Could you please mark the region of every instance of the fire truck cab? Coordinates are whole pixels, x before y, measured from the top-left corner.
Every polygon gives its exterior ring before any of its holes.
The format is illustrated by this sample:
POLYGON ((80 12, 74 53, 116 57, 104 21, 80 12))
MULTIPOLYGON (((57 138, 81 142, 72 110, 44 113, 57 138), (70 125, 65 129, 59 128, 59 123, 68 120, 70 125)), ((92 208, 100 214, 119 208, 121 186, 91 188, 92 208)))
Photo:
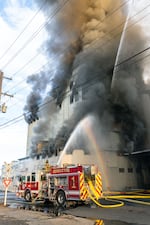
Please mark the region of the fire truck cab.
POLYGON ((47 185, 46 177, 46 173, 45 173, 41 170, 33 172, 20 175, 22 176, 18 176, 18 189, 16 195, 20 197, 23 197, 26 201, 30 201, 38 196, 39 196, 41 188, 42 190, 43 188, 43 187, 47 185))
POLYGON ((96 166, 94 165, 66 165, 62 167, 57 167, 55 166, 50 168, 50 172, 47 175, 47 185, 48 187, 47 192, 47 196, 46 198, 50 201, 56 201, 58 205, 63 206, 66 202, 67 201, 85 201, 89 199, 88 190, 88 183, 89 179, 91 181, 94 188, 94 192, 100 197, 102 194, 102 187, 101 176, 96 166))
POLYGON ((90 199, 90 191, 98 198, 100 198, 102 194, 102 186, 101 175, 96 166, 94 165, 65 165, 62 167, 54 166, 50 166, 46 164, 46 168, 42 170, 33 171, 33 170, 22 173, 22 175, 18 177, 18 185, 17 196, 22 197, 27 201, 31 201, 31 200, 36 198, 57 203, 60 206, 64 206, 67 201, 86 201, 90 199))

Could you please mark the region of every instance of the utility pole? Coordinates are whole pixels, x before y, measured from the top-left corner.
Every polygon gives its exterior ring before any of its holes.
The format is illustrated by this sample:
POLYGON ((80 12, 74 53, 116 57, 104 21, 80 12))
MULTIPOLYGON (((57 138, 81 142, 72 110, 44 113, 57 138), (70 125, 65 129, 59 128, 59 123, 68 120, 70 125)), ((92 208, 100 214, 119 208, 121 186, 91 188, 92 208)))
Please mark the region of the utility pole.
MULTIPOLYGON (((10 80, 12 80, 12 78, 4 77, 4 75, 2 71, 0 71, 0 100, 1 102, 1 97, 2 95, 12 97, 14 96, 7 93, 3 93, 2 90, 2 86, 3 80, 4 78, 10 80)), ((3 112, 1 113, 6 113, 7 107, 5 103, 4 102, 1 106, 0 104, 0 110, 3 112)))

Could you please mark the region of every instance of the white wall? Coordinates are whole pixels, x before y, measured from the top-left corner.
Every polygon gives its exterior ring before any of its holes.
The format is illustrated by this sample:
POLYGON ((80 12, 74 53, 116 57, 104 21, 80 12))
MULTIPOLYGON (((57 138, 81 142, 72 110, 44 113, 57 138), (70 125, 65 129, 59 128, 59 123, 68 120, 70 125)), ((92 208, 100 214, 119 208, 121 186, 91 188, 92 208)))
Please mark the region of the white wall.
POLYGON ((103 191, 122 191, 134 188, 137 188, 136 170, 135 165, 134 163, 130 161, 128 157, 123 156, 119 156, 116 152, 110 151, 102 151, 97 155, 86 155, 83 150, 79 149, 80 150, 74 150, 72 154, 64 154, 62 158, 61 159, 61 166, 66 163, 71 164, 95 164, 98 166, 100 173, 101 171, 103 186, 103 191), (119 172, 120 170, 122 171, 123 170, 125 172, 119 172), (129 168, 130 172, 127 172, 129 168), (133 170, 132 172, 130 171, 133 170))

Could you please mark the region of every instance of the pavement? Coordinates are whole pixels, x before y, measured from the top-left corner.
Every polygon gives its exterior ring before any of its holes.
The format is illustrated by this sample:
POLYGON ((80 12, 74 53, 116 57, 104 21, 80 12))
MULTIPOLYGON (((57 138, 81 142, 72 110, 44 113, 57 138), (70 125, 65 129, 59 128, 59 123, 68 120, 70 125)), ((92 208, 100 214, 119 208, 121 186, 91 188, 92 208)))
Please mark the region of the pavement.
POLYGON ((88 207, 87 207, 86 211, 84 207, 78 207, 74 209, 71 209, 65 212, 72 215, 75 216, 87 217, 92 219, 103 220, 105 225, 150 225, 150 206, 146 205, 137 204, 131 205, 125 205, 121 207, 114 208, 110 208, 92 207, 94 208, 88 207))
POLYGON ((85 225, 100 225, 98 224, 105 225, 150 225, 150 206, 142 205, 134 204, 136 205, 126 205, 121 207, 115 208, 102 208, 98 207, 82 206, 66 210, 58 216, 51 215, 51 214, 38 211, 23 209, 19 209, 16 207, 7 207, 0 203, 0 225, 57 225, 80 225, 78 224, 85 225))
POLYGON ((64 225, 80 225, 78 224, 87 225, 93 225, 94 223, 93 221, 85 218, 82 218, 70 215, 61 215, 58 217, 50 216, 49 214, 41 212, 29 210, 20 209, 14 208, 10 208, 6 206, 0 205, 0 225, 57 225, 55 224, 64 225))

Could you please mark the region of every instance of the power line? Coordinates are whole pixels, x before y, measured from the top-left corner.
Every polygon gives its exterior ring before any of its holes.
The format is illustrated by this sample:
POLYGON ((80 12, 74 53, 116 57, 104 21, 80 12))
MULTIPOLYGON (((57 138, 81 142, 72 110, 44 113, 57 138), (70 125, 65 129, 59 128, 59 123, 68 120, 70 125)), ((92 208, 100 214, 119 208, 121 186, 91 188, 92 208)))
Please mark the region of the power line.
POLYGON ((0 60, 4 57, 13 46, 16 42, 21 36, 29 26, 35 18, 39 13, 45 4, 46 0, 44 2, 44 4, 43 2, 38 10, 29 21, 24 28, 16 38, 11 44, 3 53, 0 57, 0 60))
POLYGON ((123 64, 124 64, 129 61, 133 59, 143 53, 150 49, 150 47, 148 47, 140 51, 129 57, 115 65, 115 67, 118 67, 122 65, 123 64))
MULTIPOLYGON (((1 125, 0 126, 0 127, 3 126, 4 126, 5 129, 5 126, 12 122, 15 122, 21 119, 22 120, 24 115, 22 114, 8 121, 1 125)), ((3 128, 0 128, 1 129, 3 128)))
MULTIPOLYGON (((110 13, 101 21, 95 26, 95 28, 102 22, 107 19, 109 18, 107 17, 109 17, 116 13, 116 11, 117 11, 121 8, 128 3, 128 2, 129 1, 131 1, 129 0, 128 1, 126 2, 125 2, 119 6, 119 7, 115 9, 110 13)), ((27 65, 33 60, 34 60, 34 57, 32 57, 23 67, 18 70, 20 71, 15 72, 13 75, 13 76, 17 74, 19 72, 27 65)), ((63 53, 67 52, 68 50, 65 49, 67 48, 66 46, 63 50, 63 53)), ((38 54, 36 54, 35 56, 36 58, 38 54)), ((52 58, 54 58, 54 59, 58 56, 56 56, 52 58)), ((93 44, 94 43, 90 44, 93 45, 93 44)), ((69 48, 69 45, 68 46, 69 48)), ((16 85, 15 86, 16 88, 16 85)))
POLYGON ((34 39, 41 31, 50 21, 52 18, 53 20, 54 15, 55 17, 56 15, 70 0, 66 0, 62 5, 59 5, 61 6, 57 8, 53 14, 49 16, 47 21, 38 28, 32 35, 16 53, 8 60, 2 68, 3 71, 5 67, 6 67, 11 63, 12 63, 15 58, 19 55, 22 50, 24 50, 24 49, 30 42, 34 40, 34 39))
MULTIPOLYGON (((20 122, 20 120, 23 120, 25 115, 27 115, 31 112, 29 111, 16 117, 2 124, 0 124, 0 129, 2 129, 15 123, 20 122)), ((52 102, 54 99, 51 98, 51 99, 43 103, 38 105, 38 109, 39 107, 38 112, 39 112, 48 104, 52 102)), ((80 85, 80 86, 77 87, 79 88, 85 86, 87 87, 92 85, 88 83, 90 82, 88 81, 84 82, 86 83, 80 85)), ((71 93, 69 92, 71 91, 66 91, 65 93, 65 97, 64 99, 68 97, 67 94, 71 93)), ((92 81, 93 83, 93 80, 96 80, 100 77, 96 75, 92 81)), ((56 88, 57 89, 59 86, 56 87, 56 88)), ((104 75, 103 78, 105 77, 104 75)))
MULTIPOLYGON (((53 81, 53 79, 50 79, 49 82, 53 81)), ((139 54, 136 55, 139 55, 142 53, 140 51, 139 54)), ((60 86, 56 87, 59 88, 59 87, 60 86)), ((146 49, 145 50, 146 52, 146 49)), ((143 51, 144 51, 144 50, 143 49, 143 51)), ((133 55, 133 57, 134 57, 134 56, 133 55)), ((139 60, 138 59, 138 61, 139 61, 139 60)))
MULTIPOLYGON (((25 113, 7 122, 3 124, 0 124, 0 129, 5 128, 6 124, 7 126, 12 124, 9 124, 12 122, 17 123, 18 118, 20 122, 21 117, 23 119, 22 117, 25 115, 29 114, 30 113, 29 111, 25 113)), ((121 65, 127 61, 128 61, 135 57, 150 49, 150 47, 145 49, 144 50, 137 53, 131 57, 130 56, 129 60, 126 59, 124 62, 120 63, 121 65)), ((42 110, 43 107, 53 101, 53 99, 51 99, 48 101, 38 105, 38 112, 42 110)), ((78 86, 78 88, 81 87, 83 87, 87 85, 87 86, 91 85, 89 81, 89 80, 87 81, 83 84, 79 85, 81 86, 78 86)), ((96 81, 99 77, 99 75, 97 75, 94 77, 95 78, 90 81, 94 82, 92 81, 96 79, 96 81)), ((70 91, 66 91, 65 93, 65 97, 64 99, 66 98, 68 93, 70 93, 70 91)), ((100 79, 105 78, 105 75, 99 78, 102 78, 100 79)), ((56 90, 58 87, 60 86, 56 87, 56 90)))
MULTIPOLYGON (((110 40, 103 43, 99 46, 95 46, 96 51, 100 50, 98 49, 96 48, 98 47, 103 47, 107 44, 110 43, 111 40, 115 38, 120 34, 121 34, 119 30, 119 33, 116 33, 110 40)), ((144 11, 147 7, 150 7, 150 5, 149 3, 146 7, 139 12, 137 13, 132 17, 130 17, 129 21, 133 21, 131 20, 140 13, 144 11)), ((140 21, 141 21, 141 17, 140 20, 136 21, 135 22, 130 24, 126 29, 127 32, 129 29, 130 29, 136 24, 140 21)), ((105 38, 104 37, 112 32, 114 32, 114 30, 113 28, 110 32, 106 33, 102 36, 102 37, 105 42, 105 38)), ((91 48, 91 45, 95 45, 97 44, 97 40, 95 41, 88 47, 86 48, 91 48)), ((149 13, 145 15, 144 15, 142 19, 145 18, 145 17, 150 15, 150 13, 149 13)), ((114 28, 117 29, 122 25, 124 24, 122 23, 118 26, 114 28)), ((86 58, 86 51, 84 54, 86 58)))
MULTIPOLYGON (((19 49, 19 51, 14 55, 13 56, 5 65, 4 67, 3 65, 3 68, 9 65, 16 57, 20 52, 21 51, 24 49, 29 42, 29 41, 31 38, 31 42, 33 40, 44 27, 45 26, 49 23, 50 20, 54 18, 54 15, 55 17, 57 13, 65 6, 68 1, 71 1, 69 0, 65 1, 63 1, 61 5, 58 5, 60 6, 56 8, 53 14, 49 15, 48 20, 38 28, 38 31, 37 29, 30 38, 22 47, 23 48, 19 49)), ((38 53, 36 54, 34 55, 36 56, 34 56, 24 65, 19 69, 20 70, 16 72, 12 75, 14 76, 15 75, 28 65, 30 63, 39 55, 41 54, 38 53)), ((43 3, 40 8, 41 9, 44 5, 43 3)))
MULTIPOLYGON (((95 26, 95 29, 97 25, 98 26, 99 23, 100 23, 112 15, 118 10, 122 7, 127 4, 128 1, 131 1, 129 0, 126 2, 125 2, 122 4, 117 8, 110 13, 101 21, 95 26)), ((34 60, 34 57, 33 57, 21 68, 23 68, 33 60, 34 60)), ((20 71, 18 71, 14 73, 13 76, 17 73, 20 71)), ((36 54, 35 56, 36 58, 38 54, 36 54)), ((14 57, 14 56, 13 55, 13 57, 14 57)), ((21 70, 21 69, 20 68, 20 70, 21 70)))
MULTIPOLYGON (((149 49, 148 47, 147 49, 143 50, 143 53, 145 51, 149 49)), ((137 53, 137 55, 141 54, 142 52, 138 52, 140 53, 137 53)), ((136 55, 136 53, 134 57, 133 55, 133 58, 137 56, 136 55)), ((131 58, 132 58, 132 57, 131 56, 131 58)), ((128 60, 129 60, 129 59, 128 58, 128 60)), ((141 60, 142 60, 142 59, 141 58, 141 60)), ((139 60, 138 59, 138 61, 139 61, 139 60)))
MULTIPOLYGON (((115 9, 112 13, 108 14, 108 16, 112 15, 115 11, 122 7, 123 5, 127 3, 126 1, 125 3, 120 6, 119 8, 115 9)), ((25 64, 22 68, 23 68, 32 61, 33 58, 34 60, 34 56, 32 59, 25 64)), ((17 71, 14 75, 19 72, 17 71)), ((144 7, 147 8, 147 7, 148 6, 144 7)), ((36 57, 38 54, 35 56, 36 57)), ((143 11, 143 10, 142 9, 142 11, 143 11)), ((96 26, 97 26, 97 25, 96 24, 96 26)), ((104 36, 105 36, 105 35, 104 34, 104 36)))

